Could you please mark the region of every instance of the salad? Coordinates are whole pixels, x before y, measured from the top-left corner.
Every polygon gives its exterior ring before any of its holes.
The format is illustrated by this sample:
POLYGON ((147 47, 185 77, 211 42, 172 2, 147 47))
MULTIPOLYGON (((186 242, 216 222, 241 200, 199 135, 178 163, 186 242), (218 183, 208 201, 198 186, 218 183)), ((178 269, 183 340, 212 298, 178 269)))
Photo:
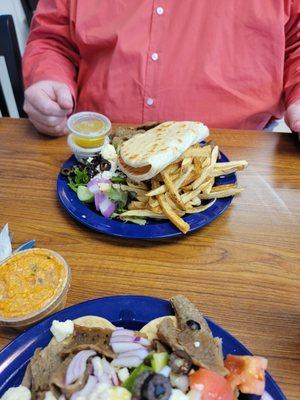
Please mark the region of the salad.
POLYGON ((107 320, 94 316, 85 316, 72 321, 68 320, 63 322, 53 321, 51 331, 54 336, 46 348, 36 350, 28 366, 21 386, 9 389, 1 400, 21 399, 26 400, 68 400, 229 400, 239 399, 240 393, 262 395, 264 392, 267 361, 264 357, 231 355, 223 356, 221 338, 214 337, 202 313, 185 296, 177 295, 170 300, 177 316, 161 317, 150 322, 137 332, 121 327, 116 327, 107 320))
MULTIPOLYGON (((80 201, 93 207, 106 218, 119 218, 121 214, 128 210, 128 207, 131 202, 138 198, 139 192, 146 187, 141 183, 135 183, 128 178, 118 167, 118 155, 115 147, 111 144, 104 144, 101 149, 100 153, 92 157, 87 158, 83 163, 80 163, 69 169, 62 169, 60 172, 68 178, 68 185, 77 195, 80 201)), ((128 221, 142 225, 146 224, 146 219, 134 216, 122 217, 122 221, 128 221)))

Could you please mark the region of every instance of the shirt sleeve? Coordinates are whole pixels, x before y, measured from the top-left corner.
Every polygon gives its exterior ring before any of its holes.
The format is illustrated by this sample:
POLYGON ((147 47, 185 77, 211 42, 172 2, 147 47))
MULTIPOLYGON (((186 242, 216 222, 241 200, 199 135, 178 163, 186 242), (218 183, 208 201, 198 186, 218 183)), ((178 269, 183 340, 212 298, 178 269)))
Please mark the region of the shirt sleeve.
POLYGON ((285 103, 286 107, 298 100, 300 100, 300 0, 293 0, 290 4, 290 17, 285 27, 286 41, 285 63, 284 78, 284 95, 285 103))
POLYGON ((65 83, 69 86, 75 100, 77 96, 77 74, 79 58, 79 53, 77 47, 72 38, 71 30, 70 11, 69 0, 40 0, 32 22, 31 29, 28 40, 23 59, 23 76, 25 88, 40 80, 54 80, 65 83))

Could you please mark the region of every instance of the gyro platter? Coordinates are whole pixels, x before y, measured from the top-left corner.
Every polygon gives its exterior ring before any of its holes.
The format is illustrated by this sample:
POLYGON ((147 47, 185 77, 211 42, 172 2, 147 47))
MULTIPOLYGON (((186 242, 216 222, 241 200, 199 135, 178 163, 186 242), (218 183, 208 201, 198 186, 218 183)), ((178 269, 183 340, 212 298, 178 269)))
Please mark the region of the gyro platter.
POLYGON ((116 127, 106 136, 102 145, 96 152, 88 151, 84 154, 74 151, 74 155, 62 167, 57 184, 58 197, 66 210, 78 221, 95 230, 112 235, 136 238, 151 239, 183 235, 205 226, 220 215, 230 204, 233 196, 240 194, 244 188, 238 186, 235 173, 244 170, 248 164, 246 160, 230 161, 220 151, 218 145, 209 139, 209 130, 203 123, 187 121, 179 122, 170 121, 164 123, 135 127, 116 127))

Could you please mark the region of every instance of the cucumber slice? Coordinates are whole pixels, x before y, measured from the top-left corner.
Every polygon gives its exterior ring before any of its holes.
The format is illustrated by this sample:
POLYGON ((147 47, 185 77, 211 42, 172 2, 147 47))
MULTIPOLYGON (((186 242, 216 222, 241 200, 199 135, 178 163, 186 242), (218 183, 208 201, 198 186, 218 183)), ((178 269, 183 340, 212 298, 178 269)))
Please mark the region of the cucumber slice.
POLYGON ((89 203, 93 202, 94 198, 94 194, 91 192, 90 191, 87 187, 82 185, 83 186, 79 186, 77 190, 77 195, 80 201, 84 202, 89 203))
POLYGON ((157 373, 163 369, 164 367, 168 365, 168 359, 169 357, 167 352, 163 352, 159 353, 153 353, 151 363, 151 365, 154 371, 157 373))
POLYGON ((132 392, 135 381, 139 375, 140 375, 144 372, 149 371, 153 371, 153 369, 149 366, 147 366, 143 364, 141 364, 141 365, 135 368, 131 373, 129 377, 122 385, 125 388, 131 392, 132 392))

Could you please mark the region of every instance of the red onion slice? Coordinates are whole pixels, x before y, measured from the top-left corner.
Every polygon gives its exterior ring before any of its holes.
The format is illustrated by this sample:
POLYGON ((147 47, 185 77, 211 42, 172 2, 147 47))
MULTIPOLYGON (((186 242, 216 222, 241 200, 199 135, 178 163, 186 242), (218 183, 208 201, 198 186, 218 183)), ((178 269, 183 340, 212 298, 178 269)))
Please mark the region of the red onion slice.
POLYGON ((119 328, 119 327, 115 330, 114 330, 111 336, 112 338, 114 337, 127 335, 126 336, 134 337, 134 331, 125 329, 123 328, 119 328))
POLYGON ((132 350, 121 354, 121 355, 117 358, 122 357, 136 356, 143 360, 148 356, 149 352, 144 348, 139 348, 141 349, 132 350))
POLYGON ((102 364, 104 372, 105 373, 108 375, 114 385, 116 386, 119 384, 119 380, 117 376, 117 374, 112 365, 104 358, 102 360, 102 364))
POLYGON ((79 397, 81 397, 88 396, 94 389, 97 384, 97 380, 95 376, 90 375, 87 382, 83 389, 74 393, 73 394, 70 399, 71 400, 75 400, 79 397))
POLYGON ((103 384, 105 384, 109 386, 112 386, 112 381, 110 377, 106 374, 103 374, 99 380, 98 379, 98 383, 103 384))
POLYGON ((134 342, 134 338, 133 336, 125 335, 118 335, 116 336, 112 336, 110 340, 110 344, 121 342, 129 342, 133 343, 134 342))
POLYGON ((104 372, 102 364, 102 361, 100 357, 96 356, 97 357, 93 357, 91 361, 92 362, 93 370, 93 374, 97 379, 99 382, 102 376, 103 376, 104 372))
POLYGON ((130 368, 137 367, 141 364, 142 364, 143 360, 140 358, 136 356, 127 356, 129 357, 124 356, 120 356, 112 361, 112 365, 118 367, 126 367, 130 368))
POLYGON ((109 183, 110 185, 111 181, 110 180, 103 178, 95 178, 88 182, 87 187, 90 191, 94 194, 100 191, 99 187, 98 185, 102 183, 109 183))
POLYGON ((104 196, 104 193, 103 193, 99 191, 97 192, 96 192, 94 196, 94 200, 96 211, 100 211, 100 204, 104 196))
POLYGON ((110 218, 110 217, 114 212, 116 209, 116 203, 115 203, 109 199, 107 195, 103 193, 104 195, 103 200, 99 201, 99 208, 102 215, 106 218, 110 218))
POLYGON ((116 203, 112 202, 105 193, 100 191, 101 192, 96 192, 94 197, 95 205, 96 210, 101 212, 101 213, 105 218, 109 218, 112 215, 116 208, 116 203))
POLYGON ((142 337, 137 336, 134 338, 134 342, 136 342, 142 344, 142 345, 148 347, 146 346, 150 346, 150 344, 151 344, 149 340, 142 337))
POLYGON ((143 346, 137 343, 129 342, 119 342, 117 343, 112 343, 111 346, 114 352, 118 354, 119 353, 123 353, 128 351, 135 350, 143 348, 143 346))
POLYGON ((89 357, 96 355, 96 352, 92 350, 83 350, 76 354, 71 361, 69 365, 66 373, 65 384, 68 385, 72 384, 84 374, 86 368, 86 364, 89 357))

